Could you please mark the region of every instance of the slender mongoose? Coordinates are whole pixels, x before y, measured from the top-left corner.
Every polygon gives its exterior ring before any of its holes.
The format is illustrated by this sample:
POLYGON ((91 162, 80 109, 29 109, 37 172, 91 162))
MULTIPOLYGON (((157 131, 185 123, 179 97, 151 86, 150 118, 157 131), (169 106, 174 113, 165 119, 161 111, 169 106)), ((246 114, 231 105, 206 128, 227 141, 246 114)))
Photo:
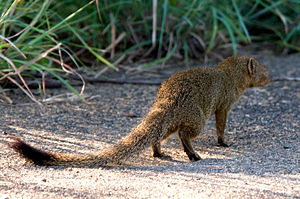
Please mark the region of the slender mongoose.
POLYGON ((192 147, 191 140, 200 134, 210 116, 215 114, 216 120, 216 130, 218 142, 221 146, 228 146, 224 141, 224 131, 226 123, 227 115, 230 110, 232 105, 237 101, 247 88, 263 86, 269 82, 267 70, 265 66, 261 64, 253 58, 245 56, 232 56, 219 63, 216 67, 208 68, 194 68, 181 71, 174 74, 168 79, 162 83, 155 100, 150 110, 142 120, 130 133, 114 145, 102 151, 86 155, 45 152, 35 148, 27 144, 15 136, 9 146, 19 153, 22 157, 36 165, 46 165, 53 166, 57 165, 87 167, 94 167, 105 166, 113 164, 120 164, 134 155, 140 153, 148 147, 152 146, 154 157, 162 157, 160 142, 174 133, 178 133, 180 139, 184 150, 191 161, 196 161, 201 159, 192 147))

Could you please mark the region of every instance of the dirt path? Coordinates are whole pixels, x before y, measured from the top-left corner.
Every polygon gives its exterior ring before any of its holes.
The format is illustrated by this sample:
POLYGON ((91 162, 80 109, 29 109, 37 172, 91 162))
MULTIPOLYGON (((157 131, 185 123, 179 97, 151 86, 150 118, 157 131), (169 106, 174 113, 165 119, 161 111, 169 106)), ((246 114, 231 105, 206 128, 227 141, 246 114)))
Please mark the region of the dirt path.
MULTIPOLYGON (((48 150, 60 152, 71 152, 86 153, 105 148, 130 132, 130 129, 136 125, 147 111, 155 96, 157 86, 123 85, 103 84, 89 85, 86 93, 91 96, 89 105, 77 101, 51 104, 41 108, 34 104, 23 104, 28 102, 25 96, 18 93, 10 93, 17 101, 16 105, 0 104, 1 115, 0 120, 0 199, 31 198, 175 198, 300 198, 300 82, 277 82, 263 88, 249 89, 232 111, 228 123, 226 137, 231 146, 227 149, 216 146, 213 117, 208 124, 204 133, 194 142, 195 148, 203 159, 202 161, 191 163, 184 153, 176 137, 172 138, 163 145, 164 152, 172 157, 172 160, 160 160, 151 158, 149 150, 124 167, 110 168, 76 168, 54 167, 36 167, 28 165, 24 165, 24 161, 16 156, 5 144, 9 140, 3 132, 21 137, 33 145, 48 150)), ((283 57, 265 56, 260 55, 255 56, 269 67, 271 75, 278 77, 300 77, 300 55, 292 55, 283 57)), ((48 90, 54 94, 62 91, 48 90)))

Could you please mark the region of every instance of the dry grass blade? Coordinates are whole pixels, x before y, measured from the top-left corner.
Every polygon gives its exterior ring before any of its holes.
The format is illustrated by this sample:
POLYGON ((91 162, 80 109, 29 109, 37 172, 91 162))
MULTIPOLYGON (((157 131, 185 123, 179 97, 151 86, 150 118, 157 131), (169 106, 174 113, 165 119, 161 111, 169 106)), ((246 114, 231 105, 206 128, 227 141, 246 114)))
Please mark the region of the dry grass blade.
POLYGON ((130 32, 130 34, 131 34, 133 39, 136 44, 140 43, 140 39, 139 38, 135 32, 133 26, 132 28, 132 24, 126 24, 130 32))
POLYGON ((278 8, 275 8, 275 11, 278 15, 282 22, 284 26, 285 33, 287 34, 288 32, 288 26, 286 18, 278 8))
POLYGON ((153 6, 152 10, 153 8, 152 15, 152 46, 148 49, 146 53, 144 53, 143 57, 146 57, 155 49, 157 37, 157 0, 153 0, 153 6))
POLYGON ((192 37, 193 36, 199 43, 203 49, 206 49, 206 45, 204 41, 201 37, 201 36, 198 35, 192 32, 190 33, 192 37))
POLYGON ((11 43, 10 39, 7 38, 1 35, 0 36, 0 40, 5 43, 7 43, 15 49, 18 51, 16 52, 18 52, 26 59, 27 59, 26 55, 12 42, 11 43))
POLYGON ((2 102, 12 104, 13 102, 7 95, 6 97, 5 91, 0 84, 0 102, 2 102))
POLYGON ((77 63, 75 59, 73 57, 68 51, 63 48, 59 48, 60 62, 61 66, 64 71, 72 73, 76 75, 81 79, 82 83, 81 92, 80 90, 80 95, 82 95, 85 89, 86 85, 86 84, 83 77, 75 70, 69 65, 65 64, 63 61, 62 55, 61 54, 61 50, 63 50, 67 55, 68 53, 68 55, 73 62, 74 63, 77 65, 77 63))
MULTIPOLYGON (((172 31, 170 34, 169 41, 169 43, 167 53, 167 55, 170 54, 171 50, 172 52, 172 48, 174 41, 174 35, 172 31)), ((163 66, 167 60, 164 60, 162 63, 163 66)))
POLYGON ((9 80, 16 85, 23 91, 24 91, 26 95, 30 97, 33 101, 38 103, 39 104, 40 104, 36 99, 35 97, 28 86, 24 78, 22 77, 21 72, 27 69, 28 67, 37 62, 41 59, 46 57, 49 53, 56 49, 59 49, 61 45, 61 43, 60 43, 55 46, 42 53, 36 57, 25 64, 18 68, 16 66, 11 60, 2 54, 0 52, 0 57, 9 63, 14 70, 15 71, 7 74, 6 74, 2 72, 1 73, 2 76, 0 80, 7 78, 9 80), (23 85, 23 86, 20 85, 18 82, 11 77, 13 75, 17 75, 21 81, 23 85), (24 86, 26 88, 23 88, 23 87, 24 86))
POLYGON ((0 24, 2 24, 4 20, 7 16, 11 16, 13 12, 14 12, 17 5, 20 1, 21 0, 14 0, 13 2, 8 9, 3 12, 0 17, 0 24))
POLYGON ((9 103, 7 104, 11 104, 14 102, 10 99, 12 98, 10 98, 3 93, 0 92, 0 102, 9 103))
POLYGON ((152 20, 152 46, 155 46, 156 42, 157 28, 157 0, 153 0, 153 5, 152 20))
POLYGON ((29 92, 25 89, 14 79, 9 75, 13 75, 12 74, 8 75, 2 72, 0 72, 1 75, 4 76, 13 83, 21 89, 30 99, 38 104, 39 105, 43 105, 37 100, 36 99, 33 94, 29 92))
POLYGON ((114 49, 118 43, 119 43, 125 38, 126 34, 127 33, 123 32, 118 36, 118 38, 113 40, 111 44, 103 50, 101 51, 104 53, 108 52, 109 51, 114 51, 111 49, 114 49))
POLYGON ((77 75, 80 79, 82 83, 81 92, 80 90, 80 95, 82 95, 85 89, 86 85, 86 83, 83 77, 75 70, 69 65, 62 62, 61 61, 54 58, 50 58, 50 59, 59 64, 61 64, 62 69, 66 72, 69 73, 71 73, 77 75))
POLYGON ((47 0, 45 1, 44 1, 42 6, 38 13, 31 22, 31 23, 22 30, 17 33, 16 34, 9 37, 11 39, 18 36, 17 42, 18 41, 20 41, 24 35, 24 37, 26 36, 28 31, 38 23, 41 17, 50 4, 51 2, 47 0))
POLYGON ((99 0, 95 0, 97 11, 98 16, 100 21, 102 22, 102 20, 101 13, 99 8, 100 4, 99 5, 99 0))
POLYGON ((83 98, 85 99, 89 97, 89 95, 81 95, 79 96, 73 93, 65 93, 67 94, 62 94, 50 97, 49 98, 43 99, 43 103, 50 103, 63 102, 70 101, 81 100, 83 98))
POLYGON ((46 57, 49 53, 55 50, 60 48, 62 44, 63 43, 58 43, 58 44, 42 53, 27 63, 23 65, 19 68, 18 68, 17 72, 20 73, 26 69, 33 64, 37 62, 41 59, 46 57))
POLYGON ((31 99, 35 99, 34 101, 36 102, 37 100, 35 98, 33 94, 27 84, 24 78, 22 77, 21 72, 25 70, 28 67, 33 64, 37 62, 41 59, 46 57, 48 54, 54 50, 59 49, 61 45, 61 43, 60 43, 55 46, 42 53, 27 63, 18 68, 15 72, 18 76, 22 82, 25 87, 27 91, 27 96, 29 93, 31 99))
MULTIPOLYGON (((16 71, 17 71, 17 67, 15 65, 9 58, 5 56, 1 53, 0 54, 0 58, 1 58, 7 62, 7 64, 8 62, 10 66, 16 71)), ((0 80, 2 80, 3 76, 2 78, 0 80)))
MULTIPOLYGON (((25 87, 27 90, 26 94, 30 96, 31 99, 35 99, 34 95, 33 94, 26 83, 26 82, 13 62, 8 58, 1 53, 0 54, 0 58, 1 58, 8 62, 14 70, 15 72, 8 73, 6 74, 1 72, 2 76, 0 79, 1 80, 6 79, 6 78, 10 80, 14 79, 9 76, 16 75, 17 75, 22 82, 25 87)), ((21 87, 15 80, 13 81, 11 81, 19 87, 21 87)), ((22 89, 24 89, 23 86, 22 89)))
POLYGON ((111 16, 110 14, 111 18, 110 16, 111 22, 111 47, 112 45, 111 49, 111 53, 110 58, 113 59, 115 55, 116 39, 116 27, 115 20, 112 14, 111 16))

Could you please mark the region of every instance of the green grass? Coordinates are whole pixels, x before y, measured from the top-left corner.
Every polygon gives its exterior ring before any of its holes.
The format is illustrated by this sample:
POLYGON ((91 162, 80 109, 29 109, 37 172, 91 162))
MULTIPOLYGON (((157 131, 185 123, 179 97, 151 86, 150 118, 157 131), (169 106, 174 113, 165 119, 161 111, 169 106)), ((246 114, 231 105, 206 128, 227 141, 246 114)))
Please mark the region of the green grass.
POLYGON ((80 95, 61 75, 64 71, 64 66, 70 66, 69 71, 75 71, 71 68, 105 65, 116 69, 119 62, 129 63, 134 62, 140 63, 140 67, 148 67, 165 62, 175 57, 186 62, 194 58, 198 58, 211 53, 220 48, 230 47, 233 55, 239 52, 237 46, 248 44, 252 42, 269 41, 275 43, 286 52, 300 52, 300 0, 232 0, 228 1, 216 0, 165 0, 161 1, 155 0, 151 1, 141 0, 101 0, 81 1, 64 0, 60 1, 50 0, 7 0, 0 2, 0 83, 8 80, 13 81, 35 101, 35 97, 31 92, 22 76, 27 73, 48 73, 58 79, 75 93, 80 95), (71 60, 60 64, 61 60, 71 60))

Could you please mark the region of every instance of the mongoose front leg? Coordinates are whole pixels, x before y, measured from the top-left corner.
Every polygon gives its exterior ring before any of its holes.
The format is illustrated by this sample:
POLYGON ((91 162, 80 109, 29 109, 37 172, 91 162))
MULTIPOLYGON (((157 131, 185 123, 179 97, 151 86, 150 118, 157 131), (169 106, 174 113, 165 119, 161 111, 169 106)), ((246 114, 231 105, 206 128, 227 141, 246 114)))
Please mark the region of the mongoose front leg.
POLYGON ((189 131, 185 130, 179 130, 179 137, 183 146, 184 150, 188 156, 191 161, 196 161, 201 160, 201 158, 194 150, 191 144, 191 141, 189 133, 190 133, 189 131))
POLYGON ((219 145, 224 147, 228 147, 228 146, 224 141, 224 132, 226 124, 227 116, 227 112, 229 111, 221 110, 220 111, 216 111, 215 115, 216 119, 216 128, 218 143, 219 145))

